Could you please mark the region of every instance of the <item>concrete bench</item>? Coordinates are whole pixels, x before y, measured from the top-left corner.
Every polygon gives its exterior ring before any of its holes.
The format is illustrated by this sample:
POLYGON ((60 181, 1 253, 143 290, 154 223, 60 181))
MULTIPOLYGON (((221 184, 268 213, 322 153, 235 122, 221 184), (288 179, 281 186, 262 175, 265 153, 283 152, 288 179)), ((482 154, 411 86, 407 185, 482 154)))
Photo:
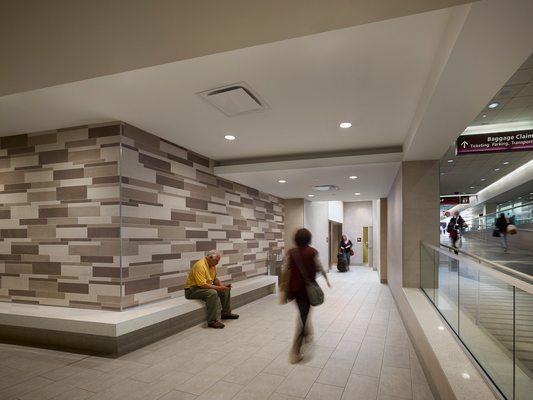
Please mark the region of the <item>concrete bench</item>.
MULTIPOLYGON (((120 355, 141 347, 205 321, 205 303, 197 300, 188 300, 181 296, 175 298, 147 304, 123 311, 110 311, 10 303, 0 303, 0 341, 10 343, 48 347, 92 354, 109 354, 120 355)), ((260 276, 232 284, 232 307, 236 308, 276 292, 277 276, 260 276)))

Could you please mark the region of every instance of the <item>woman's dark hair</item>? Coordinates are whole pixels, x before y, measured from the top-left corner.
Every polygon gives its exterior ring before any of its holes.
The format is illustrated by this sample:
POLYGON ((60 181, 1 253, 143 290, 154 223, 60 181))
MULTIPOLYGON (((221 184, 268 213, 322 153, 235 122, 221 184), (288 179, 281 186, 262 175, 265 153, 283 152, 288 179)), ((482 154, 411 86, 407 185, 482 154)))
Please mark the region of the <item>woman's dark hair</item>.
POLYGON ((302 228, 295 233, 294 240, 297 246, 300 247, 304 247, 309 245, 311 241, 311 237, 312 237, 311 233, 308 229, 302 228))
POLYGON ((500 216, 500 218, 505 218, 505 213, 501 213, 500 216))

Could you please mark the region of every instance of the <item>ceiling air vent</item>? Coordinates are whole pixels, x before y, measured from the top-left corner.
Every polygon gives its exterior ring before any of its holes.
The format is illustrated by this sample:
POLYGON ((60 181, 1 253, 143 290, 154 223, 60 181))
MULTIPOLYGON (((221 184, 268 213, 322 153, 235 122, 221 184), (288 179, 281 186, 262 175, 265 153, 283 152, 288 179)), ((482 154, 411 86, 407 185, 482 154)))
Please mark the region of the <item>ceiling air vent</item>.
POLYGON ((314 190, 319 191, 335 191, 340 189, 337 186, 333 185, 317 185, 313 187, 314 190))
POLYGON ((244 82, 240 82, 229 85, 213 89, 198 93, 200 97, 229 117, 247 113, 263 111, 269 108, 265 101, 247 84, 244 82))

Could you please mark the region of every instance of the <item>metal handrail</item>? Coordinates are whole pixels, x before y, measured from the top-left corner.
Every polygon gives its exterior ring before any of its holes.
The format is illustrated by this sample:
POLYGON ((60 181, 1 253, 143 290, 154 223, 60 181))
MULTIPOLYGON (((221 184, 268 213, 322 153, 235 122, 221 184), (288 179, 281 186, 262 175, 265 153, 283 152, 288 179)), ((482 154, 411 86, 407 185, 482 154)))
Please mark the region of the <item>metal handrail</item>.
POLYGON ((445 248, 452 252, 456 252, 473 259, 477 261, 480 265, 475 266, 489 273, 499 279, 504 281, 509 284, 529 293, 533 295, 533 276, 528 275, 505 266, 483 258, 468 252, 442 244, 439 247, 422 241, 423 245, 456 260, 461 261, 463 257, 462 257, 457 254, 449 254, 449 252, 444 252, 441 248, 445 248))

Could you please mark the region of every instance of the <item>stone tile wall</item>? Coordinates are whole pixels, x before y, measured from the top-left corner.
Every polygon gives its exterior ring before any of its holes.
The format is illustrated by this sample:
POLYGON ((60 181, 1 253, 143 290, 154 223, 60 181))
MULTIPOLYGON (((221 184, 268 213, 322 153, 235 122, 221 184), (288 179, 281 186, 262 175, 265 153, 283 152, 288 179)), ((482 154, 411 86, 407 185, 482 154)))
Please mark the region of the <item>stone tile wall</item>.
POLYGON ((71 128, 48 132, 12 136, 0 138, 0 301, 27 302, 37 304, 118 309, 179 295, 191 264, 214 247, 224 253, 218 275, 225 280, 239 280, 266 273, 267 259, 281 253, 283 249, 284 206, 281 199, 214 176, 211 160, 126 124, 112 123, 102 125, 71 128))
POLYGON ((222 280, 240 280, 267 272, 267 258, 281 253, 283 248, 283 216, 284 208, 281 199, 217 177, 213 175, 211 160, 126 124, 123 129, 121 165, 122 172, 123 264, 124 297, 123 306, 128 307, 154 300, 178 295, 184 284, 191 265, 211 249, 218 249, 223 253, 219 275, 222 280))
POLYGON ((78 307, 119 308, 121 303, 120 288, 120 239, 118 162, 121 124, 116 123, 98 126, 86 126, 32 134, 25 134, 0 138, 0 301, 6 301, 78 307))

